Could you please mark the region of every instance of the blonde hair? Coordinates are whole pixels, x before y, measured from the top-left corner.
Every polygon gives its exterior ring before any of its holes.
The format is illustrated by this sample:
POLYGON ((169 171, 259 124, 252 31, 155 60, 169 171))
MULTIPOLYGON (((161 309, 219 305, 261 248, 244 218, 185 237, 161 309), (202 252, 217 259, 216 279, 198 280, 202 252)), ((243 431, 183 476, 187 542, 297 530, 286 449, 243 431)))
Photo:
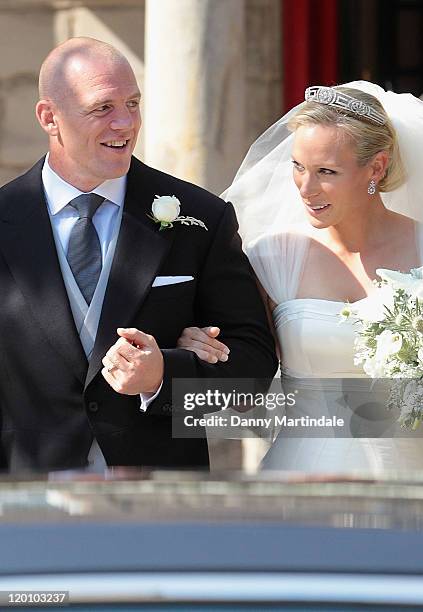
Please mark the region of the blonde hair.
POLYGON ((402 185, 406 179, 406 175, 399 148, 396 132, 384 108, 377 98, 358 89, 339 86, 334 88, 369 105, 382 114, 386 119, 386 123, 382 125, 375 124, 364 118, 359 118, 355 115, 344 110, 340 111, 331 106, 313 101, 305 102, 300 109, 289 122, 288 126, 291 131, 295 131, 298 127, 311 124, 326 125, 339 128, 342 134, 349 136, 355 146, 358 164, 364 167, 379 151, 387 151, 389 160, 385 175, 378 185, 378 190, 382 192, 389 192, 402 185))

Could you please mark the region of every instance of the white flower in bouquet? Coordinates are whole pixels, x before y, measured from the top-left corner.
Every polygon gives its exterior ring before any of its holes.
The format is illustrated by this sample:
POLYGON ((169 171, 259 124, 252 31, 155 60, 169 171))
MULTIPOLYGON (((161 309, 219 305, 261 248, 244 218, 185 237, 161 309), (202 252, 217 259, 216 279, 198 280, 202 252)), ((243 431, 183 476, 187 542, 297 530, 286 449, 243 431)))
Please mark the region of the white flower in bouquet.
POLYGON ((386 329, 377 336, 376 341, 377 343, 375 356, 377 360, 382 361, 388 360, 389 356, 396 354, 401 349, 403 341, 401 334, 395 333, 388 329, 386 329))
POLYGON ((383 320, 386 312, 385 307, 392 308, 394 303, 392 289, 386 284, 379 284, 371 294, 365 299, 350 305, 356 318, 370 322, 378 322, 383 320))
MULTIPOLYGON (((393 378, 387 408, 397 408, 400 412, 399 420, 402 426, 415 429, 423 418, 423 267, 411 270, 409 274, 405 274, 391 270, 381 269, 376 271, 382 279, 371 296, 353 305, 346 305, 354 310, 351 315, 359 325, 357 329, 354 363, 362 366, 365 373, 372 378, 393 378)), ((345 320, 345 316, 341 315, 341 319, 345 320)))
POLYGON ((403 273, 396 271, 385 269, 377 269, 376 272, 381 279, 389 284, 392 288, 405 290, 410 296, 414 297, 423 298, 423 267, 412 269, 411 268, 410 273, 403 273))
POLYGON ((376 357, 369 357, 363 361, 363 369, 367 375, 373 378, 383 378, 385 375, 385 370, 384 363, 376 359, 376 357))

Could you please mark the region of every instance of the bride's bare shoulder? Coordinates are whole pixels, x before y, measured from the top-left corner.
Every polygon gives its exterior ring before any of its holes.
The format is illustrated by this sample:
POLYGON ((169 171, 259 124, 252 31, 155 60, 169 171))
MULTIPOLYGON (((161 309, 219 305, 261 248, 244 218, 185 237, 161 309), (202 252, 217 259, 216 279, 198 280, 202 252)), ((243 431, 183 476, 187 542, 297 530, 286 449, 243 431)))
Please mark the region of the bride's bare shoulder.
POLYGON ((398 228, 400 226, 405 229, 409 229, 412 230, 418 223, 416 220, 403 214, 392 211, 389 211, 388 217, 389 223, 393 225, 398 228))
POLYGON ((402 214, 396 212, 390 211, 384 228, 386 241, 396 238, 401 241, 401 240, 405 241, 409 240, 413 241, 413 237, 415 237, 417 231, 422 228, 422 224, 411 218, 402 214))

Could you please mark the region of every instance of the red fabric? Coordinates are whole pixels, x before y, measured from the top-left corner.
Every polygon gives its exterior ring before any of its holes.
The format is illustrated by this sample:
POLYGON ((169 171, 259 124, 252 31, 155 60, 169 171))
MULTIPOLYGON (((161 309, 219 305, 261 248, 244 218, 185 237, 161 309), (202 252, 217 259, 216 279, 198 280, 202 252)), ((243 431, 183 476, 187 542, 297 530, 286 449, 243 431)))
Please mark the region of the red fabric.
POLYGON ((310 85, 331 85, 337 83, 338 65, 337 67, 338 47, 338 5, 337 0, 282 0, 283 64, 284 68, 283 79, 283 100, 284 112, 303 100, 305 88, 310 85))

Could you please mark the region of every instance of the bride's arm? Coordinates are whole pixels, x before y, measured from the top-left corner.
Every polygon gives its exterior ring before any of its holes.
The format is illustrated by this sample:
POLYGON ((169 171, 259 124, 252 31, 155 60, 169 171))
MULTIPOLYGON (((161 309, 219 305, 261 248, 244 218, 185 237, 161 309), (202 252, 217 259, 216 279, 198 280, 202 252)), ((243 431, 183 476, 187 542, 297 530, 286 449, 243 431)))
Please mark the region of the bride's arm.
POLYGON ((275 342, 276 351, 279 361, 281 360, 281 350, 278 338, 276 332, 275 328, 272 314, 275 307, 276 307, 276 303, 272 301, 272 300, 256 277, 256 282, 261 296, 265 307, 267 318, 269 325, 271 331, 275 342))
MULTIPOLYGON (((229 348, 223 343, 217 340, 220 330, 217 326, 211 326, 200 328, 195 326, 184 328, 177 342, 177 347, 194 352, 201 359, 209 363, 216 363, 220 361, 226 362, 229 357, 229 348)), ((278 357, 280 359, 281 353, 273 322, 272 312, 276 305, 267 294, 257 279, 256 280, 259 291, 264 303, 268 322, 274 338, 278 357)))

